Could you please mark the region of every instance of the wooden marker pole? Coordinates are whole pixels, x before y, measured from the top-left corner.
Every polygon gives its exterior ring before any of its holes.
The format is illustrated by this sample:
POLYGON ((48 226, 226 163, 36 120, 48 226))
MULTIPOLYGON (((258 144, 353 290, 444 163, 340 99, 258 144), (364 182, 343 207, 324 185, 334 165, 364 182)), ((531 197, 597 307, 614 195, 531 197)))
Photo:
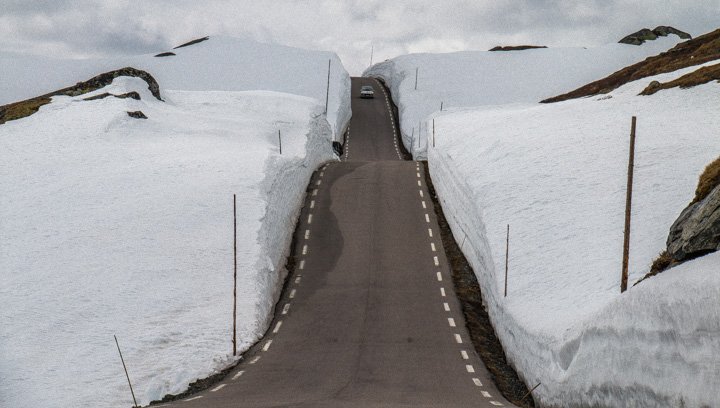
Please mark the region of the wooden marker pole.
POLYGON ((627 188, 626 201, 624 238, 623 253, 622 275, 621 278, 621 294, 627 290, 629 258, 629 246, 631 219, 631 212, 632 192, 634 165, 635 140, 636 136, 636 117, 633 115, 631 125, 630 148, 629 155, 627 188))
POLYGON ((121 359, 128 383, 130 388, 134 403, 134 407, 138 407, 132 386, 129 377, 126 366, 124 362, 124 359, 122 355, 116 335, 114 335, 114 336, 116 343, 121 359))
POLYGON ((509 223, 507 226, 506 251, 506 255, 505 276, 505 281, 504 296, 507 297, 508 272, 509 256, 509 223))
POLYGON ((433 149, 435 146, 435 119, 433 119, 433 149))
POLYGON ((234 260, 234 277, 233 300, 233 356, 237 356, 236 337, 236 318, 237 304, 236 300, 237 296, 237 228, 236 205, 236 196, 234 193, 234 260))
POLYGON ((331 65, 331 59, 329 59, 328 64, 328 77, 327 82, 326 99, 325 114, 327 115, 328 110, 329 92, 330 79, 331 65))

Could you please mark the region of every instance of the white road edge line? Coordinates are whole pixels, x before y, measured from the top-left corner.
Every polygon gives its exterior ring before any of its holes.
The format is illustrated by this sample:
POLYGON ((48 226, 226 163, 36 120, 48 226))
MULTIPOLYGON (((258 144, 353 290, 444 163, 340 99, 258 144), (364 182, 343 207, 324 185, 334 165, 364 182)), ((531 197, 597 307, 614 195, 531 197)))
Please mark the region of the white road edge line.
POLYGON ((201 398, 203 398, 203 396, 196 396, 198 397, 194 397, 186 400, 184 401, 190 401, 197 400, 201 398))

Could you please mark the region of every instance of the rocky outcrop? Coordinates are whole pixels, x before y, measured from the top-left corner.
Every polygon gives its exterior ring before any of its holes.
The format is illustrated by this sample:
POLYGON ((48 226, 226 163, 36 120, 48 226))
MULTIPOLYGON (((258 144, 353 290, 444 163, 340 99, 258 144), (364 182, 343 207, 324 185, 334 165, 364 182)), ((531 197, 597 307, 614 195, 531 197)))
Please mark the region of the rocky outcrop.
POLYGON ((490 49, 489 51, 516 51, 532 49, 547 48, 547 46, 539 46, 525 45, 522 45, 518 46, 497 46, 490 49))
POLYGON ((543 103, 551 103, 583 97, 608 93, 627 83, 647 77, 670 72, 691 66, 703 64, 720 58, 720 29, 702 36, 681 43, 669 50, 618 71, 602 79, 583 86, 573 91, 540 101, 543 103))
POLYGON ((148 117, 141 111, 128 111, 127 113, 130 117, 138 119, 148 119, 148 117))
POLYGON ((671 227, 667 242, 667 256, 677 262, 686 261, 716 251, 720 248, 720 184, 705 198, 688 206, 671 227))
POLYGON ((668 26, 659 26, 652 30, 644 28, 637 32, 629 35, 618 42, 621 43, 635 45, 640 45, 647 41, 654 40, 661 36, 666 36, 670 34, 678 35, 682 39, 691 39, 692 37, 687 33, 668 26))

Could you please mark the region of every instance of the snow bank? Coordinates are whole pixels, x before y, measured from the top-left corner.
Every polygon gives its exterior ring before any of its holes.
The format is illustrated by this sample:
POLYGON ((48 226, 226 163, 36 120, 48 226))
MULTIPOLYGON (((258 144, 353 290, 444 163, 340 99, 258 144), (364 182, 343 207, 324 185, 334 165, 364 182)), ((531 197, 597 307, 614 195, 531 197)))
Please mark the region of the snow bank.
POLYGON ((623 296, 619 293, 630 116, 638 116, 630 255, 630 285, 647 273, 654 258, 664 249, 669 227, 693 196, 699 174, 720 152, 720 119, 715 111, 720 104, 720 89, 715 82, 688 90, 670 89, 650 97, 636 96, 652 80, 666 82, 698 68, 691 68, 630 83, 608 95, 554 104, 455 109, 434 115, 436 147, 428 149, 430 171, 450 225, 457 239, 468 236, 463 250, 477 274, 490 315, 508 357, 528 386, 543 383, 533 394, 541 406, 604 406, 608 407, 713 406, 720 395, 720 305, 720 255, 714 254, 678 267, 628 290, 623 296), (509 297, 504 297, 506 225, 510 224, 509 297))
POLYGON ((426 127, 423 121, 430 114, 443 108, 495 105, 518 103, 531 103, 566 92, 608 75, 620 69, 671 48, 680 41, 675 35, 637 46, 614 44, 589 49, 579 48, 555 48, 518 51, 488 52, 472 51, 442 54, 414 54, 402 56, 374 65, 362 75, 381 78, 390 86, 394 100, 399 108, 402 138, 407 149, 418 159, 425 159, 427 155, 426 134, 433 130, 426 127))
MULTIPOLYGON (((86 97, 56 97, 35 115, 0 126, 0 271, 0 361, 0 406, 25 407, 115 407, 133 404, 112 335, 117 334, 140 405, 186 389, 188 383, 212 374, 232 362, 233 194, 238 196, 238 349, 243 352, 265 332, 280 288, 295 222, 312 172, 321 164, 334 159, 330 143, 350 118, 349 77, 333 54, 213 39, 195 46, 177 50, 175 60, 138 57, 136 61, 40 61, 53 68, 45 78, 40 62, 22 71, 22 58, 14 60, 15 81, 43 85, 26 95, 14 94, 15 100, 61 88, 111 69, 129 65, 146 70, 158 79, 166 103, 152 99, 143 80, 120 76, 112 85, 93 93, 140 91, 142 100, 108 98, 94 101, 80 101, 86 97), (324 114, 328 58, 335 62, 330 85, 329 122, 324 114), (150 119, 130 119, 126 111, 142 110, 150 119), (282 137, 282 156, 278 144, 278 129, 282 137)), ((3 65, 2 94, 13 88, 3 65)))

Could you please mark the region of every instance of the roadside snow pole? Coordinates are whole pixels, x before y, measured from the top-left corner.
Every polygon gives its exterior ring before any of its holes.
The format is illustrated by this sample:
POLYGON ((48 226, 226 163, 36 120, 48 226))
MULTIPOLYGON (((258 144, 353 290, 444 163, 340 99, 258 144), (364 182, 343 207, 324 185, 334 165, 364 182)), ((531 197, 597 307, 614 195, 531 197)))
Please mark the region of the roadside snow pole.
POLYGON ((621 294, 627 290, 629 254, 629 246, 631 219, 631 211, 632 191, 634 164, 634 157, 636 130, 636 117, 632 117, 629 155, 629 157, 626 202, 624 240, 623 253, 622 275, 621 280, 621 294))
POLYGON ((282 144, 281 135, 281 131, 279 128, 278 132, 279 144, 279 152, 281 156, 282 154, 282 144))
POLYGON ((234 232, 234 277, 233 300, 233 356, 237 356, 236 339, 236 311, 237 307, 236 300, 237 276, 237 230, 236 207, 236 194, 234 194, 234 232))
POLYGON ((374 65, 373 64, 373 60, 374 46, 371 47, 371 51, 370 66, 374 65))
POLYGON ((416 66, 416 71, 415 86, 415 90, 417 90, 418 76, 418 69, 416 66))
POLYGON ((509 229, 510 231, 509 224, 507 226, 506 251, 506 255, 505 276, 505 281, 504 296, 507 297, 508 272, 509 254, 509 229))
POLYGON ((124 359, 122 355, 116 335, 114 335, 115 340, 121 359, 128 382, 131 392, 133 398, 134 404, 133 408, 138 407, 138 406, 131 383, 129 377, 126 366, 124 362, 124 359))
POLYGON ((440 110, 442 113, 443 109, 443 101, 441 101, 440 110))
POLYGON ((325 113, 327 116, 328 109, 329 93, 330 77, 331 59, 329 59, 328 64, 328 77, 327 81, 326 100, 325 113))
POLYGON ((433 149, 435 146, 435 119, 433 119, 433 149))

